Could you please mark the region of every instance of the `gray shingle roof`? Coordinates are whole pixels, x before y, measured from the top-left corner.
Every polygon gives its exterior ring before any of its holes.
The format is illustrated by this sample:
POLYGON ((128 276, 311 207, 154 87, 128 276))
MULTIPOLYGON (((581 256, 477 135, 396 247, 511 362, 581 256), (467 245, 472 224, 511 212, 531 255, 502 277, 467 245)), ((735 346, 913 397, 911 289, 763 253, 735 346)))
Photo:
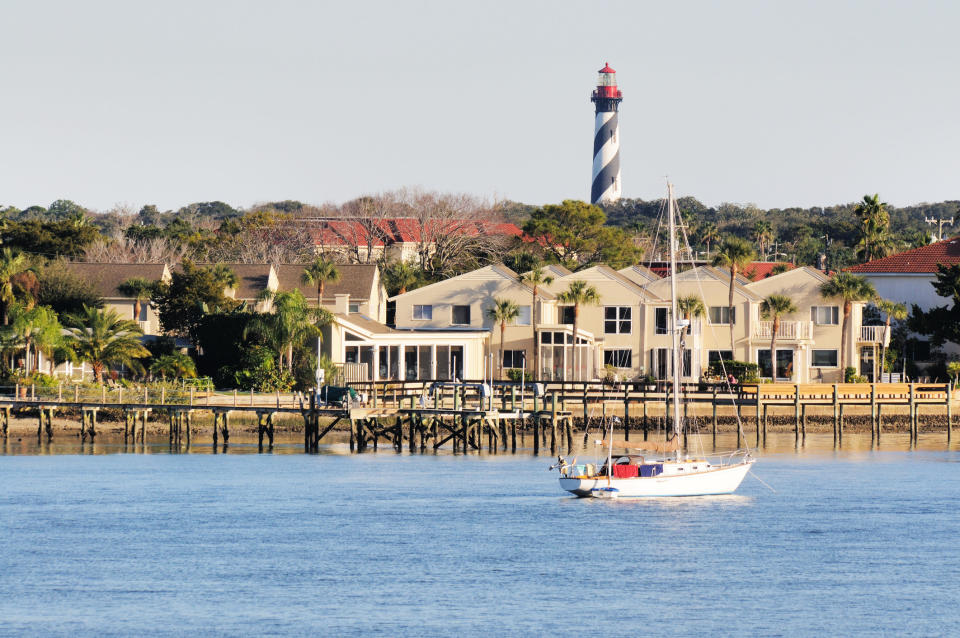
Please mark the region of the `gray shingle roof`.
MULTIPOLYGON (((337 268, 340 273, 340 280, 335 283, 326 283, 324 290, 324 301, 332 303, 336 294, 349 294, 351 300, 364 301, 369 299, 377 271, 377 266, 373 264, 338 264, 337 268)), ((301 277, 304 271, 305 265, 301 264, 280 264, 275 266, 279 282, 279 290, 284 291, 299 289, 308 300, 316 300, 317 288, 312 284, 301 284, 301 277)))
POLYGON ((164 275, 165 264, 102 263, 82 262, 67 262, 66 267, 77 276, 93 285, 98 293, 105 298, 123 298, 117 287, 128 279, 139 277, 152 281, 160 281, 164 275))

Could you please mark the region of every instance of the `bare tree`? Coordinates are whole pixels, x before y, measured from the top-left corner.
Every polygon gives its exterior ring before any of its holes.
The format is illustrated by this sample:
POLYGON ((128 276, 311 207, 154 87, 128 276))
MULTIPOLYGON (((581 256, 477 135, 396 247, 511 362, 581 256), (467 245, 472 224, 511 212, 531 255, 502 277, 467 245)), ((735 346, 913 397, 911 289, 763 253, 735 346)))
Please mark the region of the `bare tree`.
POLYGON ((85 251, 85 259, 91 262, 114 263, 158 263, 177 264, 185 258, 194 257, 192 249, 188 246, 162 237, 139 241, 126 237, 122 231, 115 231, 109 238, 97 238, 85 251))

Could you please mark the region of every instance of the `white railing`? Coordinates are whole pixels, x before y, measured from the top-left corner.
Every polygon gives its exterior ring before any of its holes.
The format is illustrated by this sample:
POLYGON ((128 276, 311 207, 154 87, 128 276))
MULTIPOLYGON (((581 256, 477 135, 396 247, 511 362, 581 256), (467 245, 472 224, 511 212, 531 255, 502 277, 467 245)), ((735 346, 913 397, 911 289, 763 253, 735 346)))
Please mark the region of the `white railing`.
MULTIPOLYGON (((813 330, 813 325, 811 321, 780 321, 777 336, 778 339, 789 340, 804 340, 812 338, 813 330)), ((772 335, 773 321, 759 321, 754 327, 753 334, 753 338, 771 339, 772 335)))
POLYGON ((137 321, 139 327, 143 332, 145 334, 151 334, 151 327, 149 321, 137 321))
POLYGON ((889 346, 890 334, 888 334, 893 330, 886 330, 886 326, 861 326, 860 333, 860 342, 881 343, 885 346, 889 346))

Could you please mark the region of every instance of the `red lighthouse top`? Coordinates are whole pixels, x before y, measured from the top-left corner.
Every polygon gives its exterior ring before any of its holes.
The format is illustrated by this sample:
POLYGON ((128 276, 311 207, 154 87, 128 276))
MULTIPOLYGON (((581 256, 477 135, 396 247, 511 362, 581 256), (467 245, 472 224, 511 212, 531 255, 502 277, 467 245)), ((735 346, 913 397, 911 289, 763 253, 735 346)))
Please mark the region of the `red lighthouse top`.
POLYGON ((616 76, 616 71, 610 67, 609 63, 605 63, 605 66, 599 70, 599 75, 597 89, 594 93, 593 98, 610 99, 622 99, 622 95, 617 87, 616 76))

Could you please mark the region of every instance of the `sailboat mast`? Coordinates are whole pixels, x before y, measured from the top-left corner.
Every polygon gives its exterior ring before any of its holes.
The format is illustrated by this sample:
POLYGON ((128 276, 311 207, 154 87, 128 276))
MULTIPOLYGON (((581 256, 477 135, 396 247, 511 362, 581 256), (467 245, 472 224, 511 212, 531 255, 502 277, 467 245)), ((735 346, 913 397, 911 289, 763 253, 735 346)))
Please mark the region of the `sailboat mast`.
POLYGON ((680 461, 680 447, 679 440, 681 429, 681 415, 679 398, 682 367, 682 359, 680 351, 680 337, 677 325, 678 311, 677 302, 678 296, 676 258, 677 239, 676 220, 676 210, 673 185, 668 182, 668 207, 670 258, 671 304, 672 345, 673 383, 672 409, 673 413, 673 425, 676 449, 676 460, 680 461))

